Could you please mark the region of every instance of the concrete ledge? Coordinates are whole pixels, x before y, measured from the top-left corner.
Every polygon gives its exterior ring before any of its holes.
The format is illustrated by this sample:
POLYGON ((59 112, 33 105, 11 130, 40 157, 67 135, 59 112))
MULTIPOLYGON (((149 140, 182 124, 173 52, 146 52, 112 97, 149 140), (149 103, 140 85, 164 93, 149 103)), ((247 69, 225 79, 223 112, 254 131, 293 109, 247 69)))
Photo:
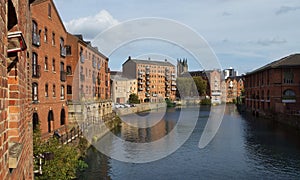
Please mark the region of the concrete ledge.
POLYGON ((9 168, 15 169, 15 167, 16 169, 20 158, 23 147, 23 144, 19 143, 18 143, 14 142, 16 143, 9 143, 9 168))

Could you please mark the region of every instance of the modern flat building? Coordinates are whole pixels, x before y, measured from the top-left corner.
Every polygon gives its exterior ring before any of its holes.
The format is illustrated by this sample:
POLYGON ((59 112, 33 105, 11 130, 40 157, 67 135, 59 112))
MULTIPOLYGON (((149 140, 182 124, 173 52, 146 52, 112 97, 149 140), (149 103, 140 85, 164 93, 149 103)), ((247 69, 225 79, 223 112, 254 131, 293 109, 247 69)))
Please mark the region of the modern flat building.
POLYGON ((130 56, 127 61, 123 63, 123 75, 128 78, 137 79, 137 85, 138 95, 141 102, 163 102, 167 98, 171 100, 175 100, 176 88, 176 75, 175 66, 166 60, 164 61, 142 60, 137 59, 133 59, 132 60, 130 56))
POLYGON ((117 75, 111 75, 111 91, 112 101, 115 103, 122 103, 120 104, 128 103, 129 98, 130 94, 138 94, 137 87, 137 79, 131 79, 124 77, 120 74, 121 75, 115 74, 117 75))
POLYGON ((68 111, 66 101, 67 99, 66 94, 67 90, 66 75, 66 46, 67 32, 56 8, 52 0, 37 0, 32 3, 31 9, 32 17, 32 50, 31 54, 32 62, 32 99, 34 112, 33 113, 33 126, 36 127, 38 123, 41 130, 42 138, 47 138, 56 131, 63 133, 67 130, 68 118, 68 111))
POLYGON ((20 1, 14 0, 0 1, 0 9, 1 13, 0 20, 0 40, 0 74, 1 72, 0 81, 0 179, 9 179, 13 180, 18 179, 33 179, 33 168, 32 123, 31 78, 31 28, 30 26, 31 22, 30 5, 33 1, 24 0, 20 1))
POLYGON ((276 113, 296 113, 300 111, 300 54, 293 54, 273 62, 246 74, 245 78, 245 82, 246 108, 257 114, 276 113))
POLYGON ((229 103, 233 102, 237 102, 237 98, 241 96, 244 89, 244 77, 240 76, 235 76, 231 77, 227 77, 226 81, 225 79, 226 85, 226 102, 229 103))

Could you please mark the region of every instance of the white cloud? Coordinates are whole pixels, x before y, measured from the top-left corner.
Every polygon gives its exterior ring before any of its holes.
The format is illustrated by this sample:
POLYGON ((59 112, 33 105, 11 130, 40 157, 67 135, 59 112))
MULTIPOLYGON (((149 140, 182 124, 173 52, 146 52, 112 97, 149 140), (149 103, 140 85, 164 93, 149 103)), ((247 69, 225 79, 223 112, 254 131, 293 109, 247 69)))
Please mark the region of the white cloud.
POLYGON ((287 13, 291 11, 295 11, 300 10, 300 6, 293 7, 285 6, 281 6, 279 10, 277 11, 276 12, 277 16, 278 15, 287 13))
POLYGON ((89 16, 71 20, 71 21, 65 23, 67 29, 70 33, 75 34, 83 34, 85 39, 90 40, 92 39, 99 34, 99 33, 108 28, 119 23, 109 12, 105 10, 101 10, 101 11, 93 16, 89 16))

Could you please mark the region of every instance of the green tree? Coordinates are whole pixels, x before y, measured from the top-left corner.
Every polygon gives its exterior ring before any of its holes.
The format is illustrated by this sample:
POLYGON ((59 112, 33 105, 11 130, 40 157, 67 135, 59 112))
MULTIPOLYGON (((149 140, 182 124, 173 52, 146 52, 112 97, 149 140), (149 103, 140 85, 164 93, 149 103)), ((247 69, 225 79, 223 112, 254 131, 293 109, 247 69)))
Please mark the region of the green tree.
POLYGON ((44 155, 42 163, 42 175, 36 175, 35 179, 58 179, 65 180, 72 179, 76 178, 76 172, 78 168, 84 168, 88 165, 83 161, 79 159, 79 152, 76 147, 69 145, 62 145, 57 138, 53 137, 46 142, 41 140, 40 131, 35 129, 33 136, 33 152, 35 157, 35 169, 38 169, 39 163, 38 165, 40 155, 44 155), (46 159, 47 153, 49 158, 50 155, 51 158, 46 159))
POLYGON ((133 94, 130 94, 129 99, 129 103, 132 104, 139 104, 140 102, 138 98, 138 95, 134 94, 136 93, 131 93, 133 94))
POLYGON ((193 79, 197 88, 199 95, 200 96, 204 95, 206 94, 207 82, 205 80, 204 81, 202 77, 198 76, 197 77, 193 77, 193 79))

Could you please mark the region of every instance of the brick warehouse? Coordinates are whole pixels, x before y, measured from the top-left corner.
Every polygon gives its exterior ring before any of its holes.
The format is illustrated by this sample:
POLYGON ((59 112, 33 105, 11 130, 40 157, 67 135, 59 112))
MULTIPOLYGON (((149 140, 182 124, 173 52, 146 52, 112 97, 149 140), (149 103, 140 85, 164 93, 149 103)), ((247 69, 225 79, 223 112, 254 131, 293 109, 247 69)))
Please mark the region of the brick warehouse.
POLYGON ((294 54, 283 58, 266 65, 252 72, 248 73, 245 77, 245 87, 246 103, 247 109, 251 110, 253 113, 258 114, 284 113, 288 114, 300 112, 300 108, 299 104, 300 100, 300 54, 294 54))
POLYGON ((31 47, 30 4, 33 1, 21 0, 0 1, 0 9, 1 13, 0 22, 1 26, 0 43, 0 71, 1 75, 0 82, 0 109, 1 113, 0 120, 0 179, 33 179, 32 138, 32 118, 31 95, 31 47))
POLYGON ((61 134, 67 131, 68 117, 68 110, 66 106, 66 94, 67 90, 66 75, 66 47, 67 32, 55 6, 52 0, 35 0, 31 7, 32 19, 32 80, 32 97, 34 113, 33 114, 33 126, 35 129, 38 123, 41 130, 42 138, 47 138, 58 130, 61 134))
POLYGON ((84 41, 82 35, 73 35, 68 33, 67 38, 67 95, 69 114, 68 119, 69 117, 70 125, 76 125, 75 120, 88 120, 83 117, 87 114, 96 114, 101 117, 112 113, 112 106, 110 98, 110 71, 108 67, 108 63, 109 59, 105 56, 99 52, 97 47, 93 47, 91 43, 87 41, 84 41), (83 103, 85 106, 81 106, 83 103))

